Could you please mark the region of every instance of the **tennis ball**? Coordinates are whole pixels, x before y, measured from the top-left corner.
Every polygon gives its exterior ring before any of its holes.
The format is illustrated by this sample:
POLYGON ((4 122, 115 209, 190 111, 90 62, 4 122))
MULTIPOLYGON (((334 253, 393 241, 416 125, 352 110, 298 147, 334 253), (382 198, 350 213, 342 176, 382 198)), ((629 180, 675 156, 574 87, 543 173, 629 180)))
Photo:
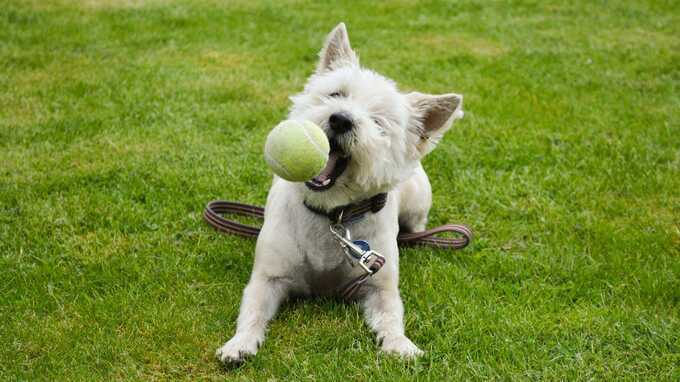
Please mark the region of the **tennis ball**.
POLYGON ((300 182, 309 180, 320 173, 327 163, 330 149, 329 142, 323 130, 310 121, 286 120, 277 125, 268 135, 264 149, 265 159, 269 166, 275 174, 289 181, 300 182))

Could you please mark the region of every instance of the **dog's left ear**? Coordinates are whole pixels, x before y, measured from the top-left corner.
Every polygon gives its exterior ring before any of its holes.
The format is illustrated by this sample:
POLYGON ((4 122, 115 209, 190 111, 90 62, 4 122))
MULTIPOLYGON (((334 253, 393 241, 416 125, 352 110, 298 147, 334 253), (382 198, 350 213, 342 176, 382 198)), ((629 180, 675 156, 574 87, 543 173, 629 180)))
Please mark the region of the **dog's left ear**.
POLYGON ((358 65, 359 62, 356 54, 351 47, 347 30, 344 23, 339 23, 327 37, 326 41, 319 55, 320 59, 317 68, 318 73, 329 71, 344 65, 358 65))
POLYGON ((459 119, 463 117, 462 104, 463 99, 462 95, 452 93, 440 95, 430 95, 417 92, 413 92, 406 95, 412 110, 412 118, 411 127, 415 129, 419 137, 417 144, 418 152, 423 156, 431 151, 451 126, 454 120, 459 119))

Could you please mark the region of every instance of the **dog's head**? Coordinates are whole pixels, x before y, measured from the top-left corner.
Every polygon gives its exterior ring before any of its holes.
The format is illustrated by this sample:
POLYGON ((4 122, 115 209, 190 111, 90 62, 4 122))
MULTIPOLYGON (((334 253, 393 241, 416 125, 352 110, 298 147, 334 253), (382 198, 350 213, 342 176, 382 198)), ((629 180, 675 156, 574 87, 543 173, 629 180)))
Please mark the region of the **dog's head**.
POLYGON ((432 95, 415 92, 405 94, 400 92, 394 82, 370 70, 360 67, 356 53, 352 50, 345 25, 341 23, 330 33, 322 50, 316 71, 309 79, 302 93, 291 97, 293 104, 289 119, 311 120, 323 128, 331 143, 331 154, 328 164, 319 176, 306 183, 305 198, 311 203, 324 208, 350 203, 379 193, 388 191, 410 175, 423 156, 430 152, 456 119, 462 117, 462 96, 456 94, 432 95))

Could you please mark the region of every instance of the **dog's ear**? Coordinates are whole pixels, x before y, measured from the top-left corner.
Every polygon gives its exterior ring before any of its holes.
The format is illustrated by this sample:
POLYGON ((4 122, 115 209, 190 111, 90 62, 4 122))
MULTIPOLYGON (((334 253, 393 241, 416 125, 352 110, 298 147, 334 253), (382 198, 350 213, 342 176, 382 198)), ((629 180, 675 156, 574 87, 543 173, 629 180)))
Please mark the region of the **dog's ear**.
POLYGON ((356 54, 351 48, 348 33, 344 23, 339 23, 327 37, 325 44, 320 53, 320 60, 317 67, 317 72, 320 73, 331 70, 346 65, 358 65, 358 58, 356 54))
POLYGON ((413 92, 406 95, 412 110, 412 125, 419 137, 417 144, 417 149, 421 155, 425 155, 431 151, 451 126, 454 120, 459 119, 463 117, 462 104, 463 99, 462 95, 452 93, 440 95, 430 95, 417 92, 413 92))

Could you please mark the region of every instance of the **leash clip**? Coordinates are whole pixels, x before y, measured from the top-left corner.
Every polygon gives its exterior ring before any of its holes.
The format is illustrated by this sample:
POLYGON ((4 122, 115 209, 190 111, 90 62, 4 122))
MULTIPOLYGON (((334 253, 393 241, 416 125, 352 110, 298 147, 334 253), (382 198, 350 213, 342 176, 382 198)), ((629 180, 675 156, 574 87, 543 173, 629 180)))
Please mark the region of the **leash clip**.
POLYGON ((360 266, 363 268, 368 275, 372 275, 380 270, 382 266, 385 262, 385 257, 375 251, 369 249, 369 250, 364 252, 359 261, 360 266))
POLYGON ((345 226, 340 223, 330 224, 330 231, 338 241, 349 262, 353 268, 357 261, 367 275, 372 275, 380 270, 385 262, 385 257, 377 252, 371 249, 369 243, 363 240, 352 241, 350 231, 345 226))

